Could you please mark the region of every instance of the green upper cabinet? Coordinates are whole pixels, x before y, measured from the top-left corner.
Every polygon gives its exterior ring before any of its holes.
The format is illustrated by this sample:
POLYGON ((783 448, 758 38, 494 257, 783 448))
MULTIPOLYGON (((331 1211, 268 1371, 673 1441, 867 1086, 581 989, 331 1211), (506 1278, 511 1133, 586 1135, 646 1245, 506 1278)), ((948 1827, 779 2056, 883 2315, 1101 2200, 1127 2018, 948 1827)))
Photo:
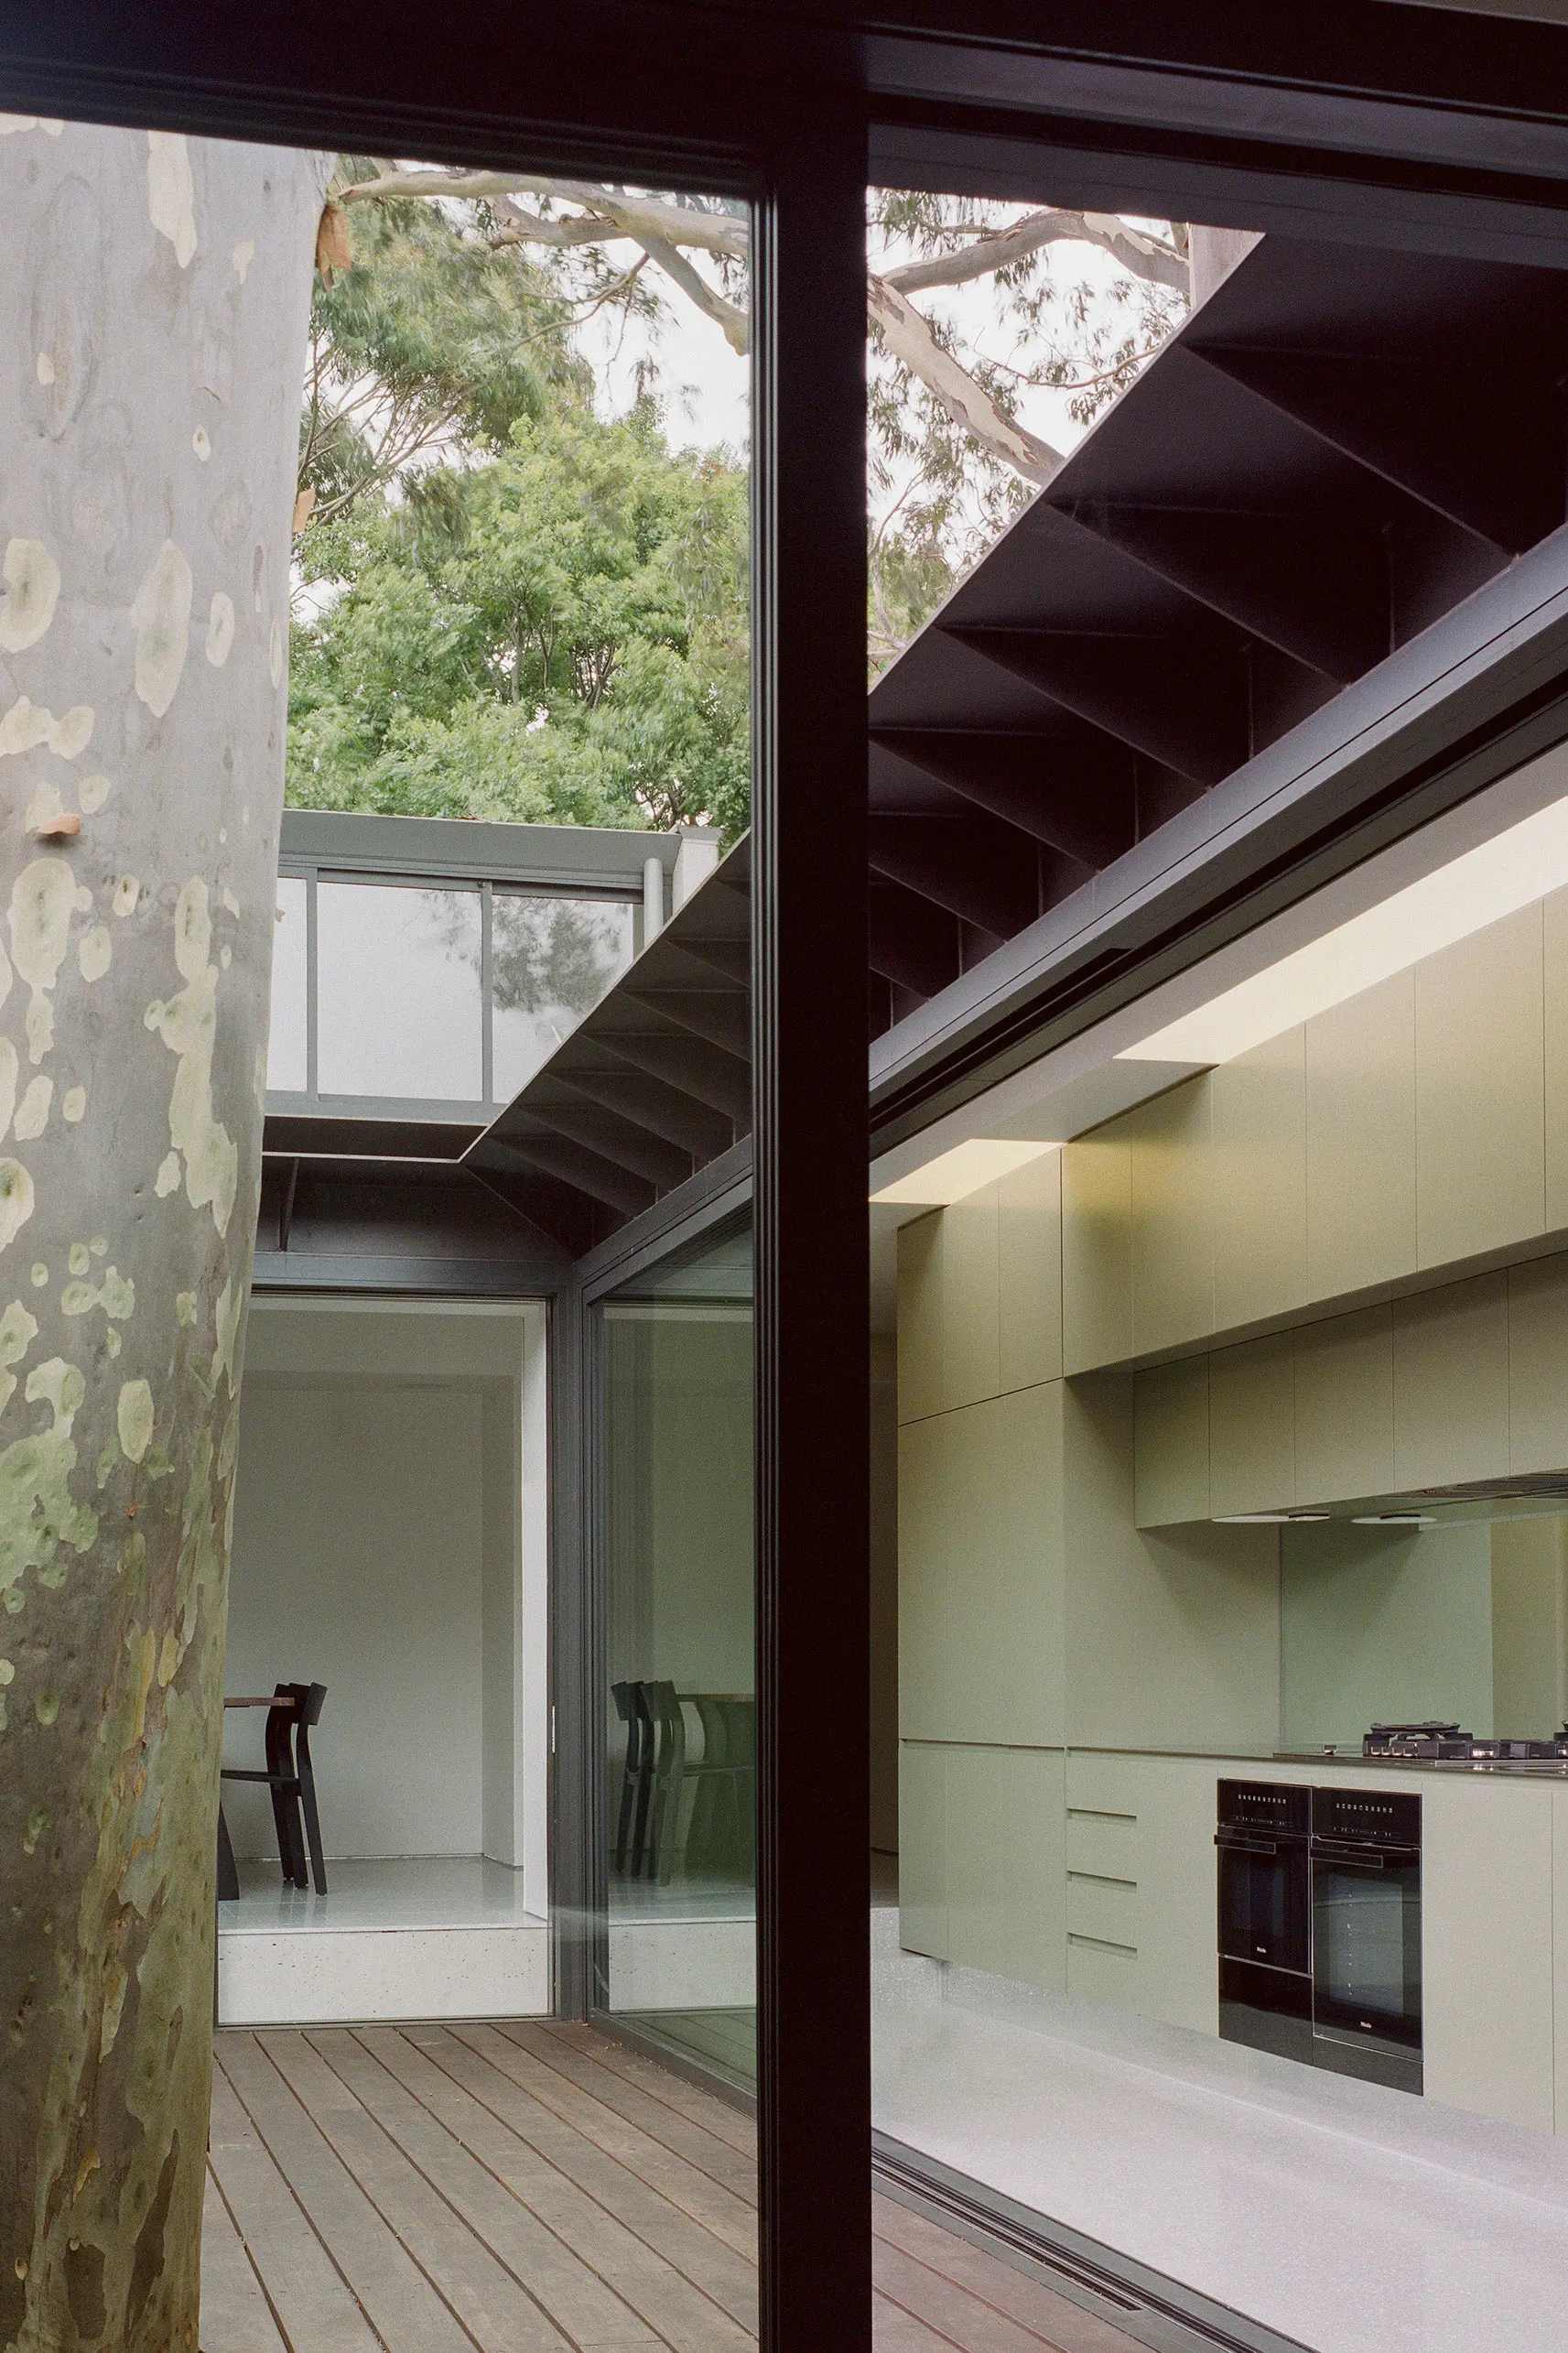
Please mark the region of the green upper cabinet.
POLYGON ((1063 1372, 1062 1154, 1051 1152, 1020 1168, 997 1185, 999 1288, 999 1363, 1000 1389, 1010 1391, 1060 1378, 1063 1372))
POLYGON ((1509 1274, 1509 1471, 1529 1472, 1558 1469, 1568 1463, 1568 1257, 1558 1256, 1512 1267, 1509 1274))
POLYGON ((1334 1303, 1393 1296, 1416 1279, 1526 1252, 1568 1229, 1568 892, 1522 908, 1248 1052, 1170 1089, 1064 1148, 1062 1248, 1065 1370, 1071 1375, 1297 1322, 1334 1303))
POLYGON ((995 1396, 1000 1392, 999 1223, 998 1189, 994 1183, 942 1211, 941 1339, 944 1410, 949 1411, 995 1396))
POLYGON ((1210 1359, 1210 1509, 1216 1518, 1292 1508, 1296 1501, 1293 1334, 1289 1331, 1215 1351, 1210 1359))
POLYGON ((1422 1268, 1440 1267, 1537 1236, 1545 1231, 1543 906, 1538 901, 1420 962, 1415 968, 1417 1204, 1417 1256, 1422 1268))
POLYGON ((898 1235, 899 1419, 903 1423, 953 1411, 1062 1376, 1062 1250, 1061 1154, 1052 1149, 1008 1176, 902 1228, 898 1235))
POLYGON ((1210 1515, 1210 1358, 1206 1353, 1141 1372, 1135 1376, 1135 1520, 1140 1528, 1208 1519, 1210 1515))
POLYGON ((1401 1491, 1498 1478, 1509 1469, 1509 1277, 1504 1270, 1395 1301, 1393 1314, 1395 1489, 1401 1491))
POLYGON ((1131 1378, 1135 1407, 1135 1523, 1148 1530, 1252 1513, 1308 1509, 1563 1467, 1568 1461, 1568 1252, 1443 1285, 1383 1304, 1140 1371, 1131 1378))
POLYGON ((935 1211, 901 1228, 897 1236, 897 1408, 900 1424, 925 1418, 943 1410, 943 1311, 942 1290, 944 1227, 942 1214, 935 1211))
POLYGON ((1543 1036, 1544 1095, 1545 1215, 1547 1229, 1553 1231, 1568 1227, 1568 888, 1551 893, 1542 903, 1543 935, 1544 1012, 1543 1036))
POLYGON ((1387 1494, 1394 1489, 1394 1386, 1392 1313, 1387 1305, 1302 1326, 1294 1332, 1295 1498, 1315 1504, 1387 1494))
POLYGON ((1065 1372, 1069 1375, 1130 1357, 1133 1352, 1131 1226, 1132 1202, 1132 1149, 1129 1116, 1124 1115, 1065 1147, 1062 1156, 1063 1240, 1062 1248, 1065 1372))
POLYGON ((1124 1116, 1131 1143, 1131 1242, 1134 1347, 1141 1354, 1203 1338, 1214 1329, 1215 1194, 1211 1086, 1206 1075, 1177 1086, 1124 1116))
POLYGON ((1304 1033, 1299 1026, 1216 1068, 1211 1078, 1214 1220, 1214 1330, 1234 1330, 1300 1307, 1307 1297, 1306 1108, 1304 1033))
POLYGON ((1350 1295, 1411 1274, 1416 1265, 1415 983, 1407 970, 1309 1020, 1303 1030, 1307 1255, 1305 1296, 1313 1301, 1350 1295))

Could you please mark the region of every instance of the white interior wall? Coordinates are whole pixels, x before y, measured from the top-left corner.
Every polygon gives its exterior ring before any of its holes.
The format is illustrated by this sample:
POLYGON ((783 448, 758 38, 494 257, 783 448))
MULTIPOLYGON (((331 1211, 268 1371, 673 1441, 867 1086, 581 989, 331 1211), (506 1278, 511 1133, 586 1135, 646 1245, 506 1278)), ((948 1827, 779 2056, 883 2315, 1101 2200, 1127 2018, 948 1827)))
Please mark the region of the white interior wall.
MULTIPOLYGON (((547 1909, 547 1526, 546 1474, 546 1310, 375 1301, 279 1302, 260 1297, 250 1320, 236 1504, 227 1691, 268 1691, 275 1680, 317 1677, 330 1686, 316 1751, 328 1855, 479 1854, 524 1869, 530 1909, 547 1909)), ((227 1784, 224 1803, 240 1856, 276 1849, 265 1793, 227 1784)), ((225 1762, 260 1762, 260 1717, 230 1715, 225 1762)))
MULTIPOLYGON (((229 1692, 266 1693, 277 1680, 319 1680, 328 1686, 322 1721, 311 1742, 328 1857, 477 1854, 481 1844, 481 1510, 482 1420, 481 1393, 473 1386, 399 1387, 358 1377, 330 1380, 251 1372, 243 1393, 226 1678, 229 1692)), ((237 1857, 276 1854, 276 1838, 265 1790, 228 1784, 224 1805, 237 1857)), ((261 1762, 263 1716, 247 1710, 226 1719, 226 1762, 261 1762)))

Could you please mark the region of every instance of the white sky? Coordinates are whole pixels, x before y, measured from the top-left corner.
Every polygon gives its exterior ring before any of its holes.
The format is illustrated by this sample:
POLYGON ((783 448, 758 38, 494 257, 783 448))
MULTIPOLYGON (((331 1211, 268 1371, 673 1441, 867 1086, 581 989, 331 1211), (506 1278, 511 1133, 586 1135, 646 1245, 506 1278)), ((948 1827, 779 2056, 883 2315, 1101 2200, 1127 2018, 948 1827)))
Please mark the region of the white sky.
MULTIPOLYGON (((600 413, 607 417, 625 413, 634 396, 636 366, 648 356, 655 359, 666 404, 666 428, 672 447, 708 449, 721 443, 741 454, 749 444, 749 361, 734 352, 720 329, 666 281, 659 281, 660 295, 668 295, 659 329, 600 313, 579 331, 579 346, 596 372, 600 413)), ((998 324, 996 291, 990 281, 979 280, 964 287, 922 292, 916 305, 927 316, 957 330, 962 352, 1026 366, 1034 354, 1016 349, 1011 330, 998 324)), ((1069 414, 1067 391, 1029 388, 1020 396, 1021 419, 1033 432, 1066 454, 1086 431, 1069 414)), ((1108 287, 1122 275, 1109 255, 1091 246, 1076 244, 1050 248, 1048 266, 1063 286, 1108 287)), ((629 267, 638 250, 630 244, 612 251, 616 262, 629 267)), ((878 257, 888 264, 906 257, 903 250, 888 250, 878 257)))

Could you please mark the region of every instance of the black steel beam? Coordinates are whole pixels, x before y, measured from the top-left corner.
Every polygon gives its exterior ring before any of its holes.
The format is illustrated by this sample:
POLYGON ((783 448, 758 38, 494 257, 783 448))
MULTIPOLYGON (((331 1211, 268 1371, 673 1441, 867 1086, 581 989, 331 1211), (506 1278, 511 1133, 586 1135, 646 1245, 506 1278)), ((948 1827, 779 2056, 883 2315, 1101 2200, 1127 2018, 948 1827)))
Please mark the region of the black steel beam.
POLYGON ((1200 785, 1217 784, 1243 762, 1249 750, 1245 664, 1239 637, 1229 646, 1199 637, 1184 639, 1060 630, 954 625, 946 633, 984 656, 1046 699, 1200 785))
POLYGON ((681 946, 687 957, 719 974, 741 990, 749 989, 750 982, 751 952, 749 940, 687 934, 683 936, 681 946))
POLYGON ((587 1147, 532 1126, 524 1133, 508 1133, 504 1137, 488 1134, 470 1165, 476 1170, 524 1171, 535 1168, 627 1216, 650 1207, 659 1192, 654 1185, 587 1147))
POLYGON ((868 862, 871 872, 913 891, 1000 941, 1013 936, 1041 913, 1039 849, 1028 836, 980 812, 949 817, 873 813, 868 819, 868 862))
MULTIPOLYGON (((956 917, 926 898, 886 882, 873 882, 868 895, 868 961, 871 973, 926 1000, 957 979, 962 968, 959 925, 956 917)), ((881 1009, 886 1015, 888 1008, 884 989, 881 1009)))
MULTIPOLYGON (((1192 347, 1200 358, 1245 385, 1336 449, 1450 521, 1512 555, 1522 552, 1564 519, 1563 465, 1563 402, 1560 386, 1532 383, 1523 356, 1488 350, 1477 360, 1454 348, 1443 354, 1227 347, 1197 342, 1192 347)), ((1559 369, 1568 364, 1567 349, 1559 354, 1559 369)))
POLYGON ((617 1111, 581 1100, 560 1087, 552 1075, 548 1083, 531 1092, 529 1109, 542 1126, 592 1151, 652 1184, 659 1194, 672 1189, 693 1173, 692 1154, 657 1137, 617 1111))
POLYGON ((573 1059, 566 1067, 551 1066, 555 1086, 615 1112, 701 1163, 715 1157, 734 1142, 733 1122, 681 1091, 652 1077, 611 1065, 600 1055, 589 1066, 573 1059))
POLYGON ((1122 744, 1102 734, 1069 737, 975 730, 872 727, 872 752, 885 752, 935 778, 960 797, 1086 867, 1098 869, 1131 846, 1136 837, 1136 777, 1134 757, 1122 744))
POLYGON ((749 1129, 752 1116, 752 1090, 749 1067, 730 1055, 692 1036, 618 1026, 599 1031, 594 1042, 606 1053, 720 1113, 736 1124, 749 1129))
POLYGON ((581 1255, 598 1238, 600 1206, 579 1187, 539 1172, 507 1169, 466 1163, 471 1177, 524 1220, 540 1229, 575 1258, 581 1255))
POLYGON ((1389 562, 1382 533, 1374 516, 1103 505, 1085 500, 1063 511, 1182 591, 1297 662, 1344 684, 1361 675, 1388 652, 1390 639, 1389 562))
POLYGON ((674 989, 637 984, 634 970, 625 987, 629 1003, 648 1006, 681 1028, 740 1059, 749 1053, 751 1041, 750 1004, 744 992, 734 989, 674 989))

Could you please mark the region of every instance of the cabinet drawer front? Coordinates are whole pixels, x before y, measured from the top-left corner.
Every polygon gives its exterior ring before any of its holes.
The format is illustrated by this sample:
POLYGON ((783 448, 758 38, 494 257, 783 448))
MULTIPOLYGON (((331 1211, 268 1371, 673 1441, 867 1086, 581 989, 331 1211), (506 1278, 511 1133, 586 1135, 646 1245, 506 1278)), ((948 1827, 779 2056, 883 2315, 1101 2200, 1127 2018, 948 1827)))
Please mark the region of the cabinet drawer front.
POLYGON ((1133 1814, 1068 1808, 1065 1827, 1065 1860, 1068 1871, 1111 1879, 1135 1881, 1138 1877, 1138 1820, 1133 1814))
POLYGON ((1066 1980, 1068 1994, 1129 2010, 1137 2008, 1138 1960, 1136 1953, 1123 1946, 1069 1935, 1066 1954, 1066 1980))
POLYGON ((1135 1882, 1069 1872, 1066 1886, 1066 1921, 1069 1936, 1079 1935, 1131 1949, 1138 1946, 1138 1890, 1135 1882))

